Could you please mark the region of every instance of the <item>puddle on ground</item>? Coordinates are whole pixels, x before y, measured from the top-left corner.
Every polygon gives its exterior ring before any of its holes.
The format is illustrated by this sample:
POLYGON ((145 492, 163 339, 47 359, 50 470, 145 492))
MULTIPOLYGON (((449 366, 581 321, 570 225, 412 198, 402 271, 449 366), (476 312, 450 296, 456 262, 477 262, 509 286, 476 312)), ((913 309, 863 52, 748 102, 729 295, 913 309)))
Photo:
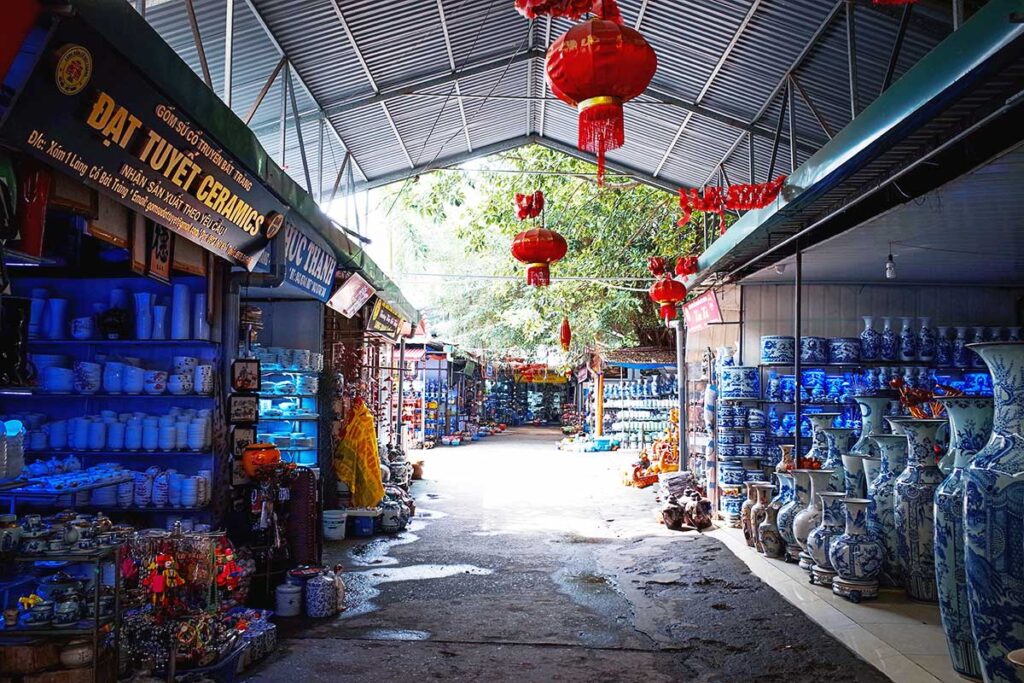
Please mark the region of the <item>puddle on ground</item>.
POLYGON ((380 593, 378 586, 382 584, 406 581, 415 581, 445 578, 460 575, 476 575, 480 576, 493 574, 492 570, 465 564, 444 565, 440 564, 425 564, 402 567, 382 567, 353 572, 345 572, 344 577, 346 585, 346 609, 339 618, 347 619, 363 615, 379 608, 372 602, 380 593))
POLYGON ((405 641, 421 641, 429 639, 431 633, 424 631, 408 630, 372 629, 358 636, 363 639, 374 640, 405 641))
MULTIPOLYGON (((616 582, 607 576, 590 572, 572 572, 564 567, 552 574, 552 578, 560 588, 564 592, 575 602, 606 621, 612 621, 618 624, 630 623, 631 609, 629 602, 619 590, 616 582)), ((578 637, 585 645, 593 647, 612 647, 618 642, 615 634, 610 632, 579 632, 578 637)))

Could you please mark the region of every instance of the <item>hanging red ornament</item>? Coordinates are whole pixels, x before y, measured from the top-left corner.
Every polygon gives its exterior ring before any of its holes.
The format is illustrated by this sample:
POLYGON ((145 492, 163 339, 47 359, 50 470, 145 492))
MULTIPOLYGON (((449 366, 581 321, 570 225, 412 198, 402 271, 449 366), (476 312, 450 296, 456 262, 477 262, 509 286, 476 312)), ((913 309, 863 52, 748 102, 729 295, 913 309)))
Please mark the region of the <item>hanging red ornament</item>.
POLYGON ((567 251, 567 244, 564 238, 557 232, 544 228, 533 228, 516 235, 512 244, 511 251, 514 258, 528 265, 527 274, 527 283, 533 286, 541 287, 550 285, 550 277, 549 266, 564 257, 567 251))
POLYGON ((657 66, 657 58, 653 50, 640 33, 623 24, 613 1, 604 0, 597 15, 603 18, 594 18, 575 25, 553 43, 547 52, 546 65, 547 80, 555 96, 578 110, 578 149, 596 154, 598 165, 598 183, 603 183, 606 152, 621 147, 624 143, 623 104, 643 93, 654 76, 657 66))
POLYGON ((779 176, 775 180, 758 184, 736 184, 724 189, 717 186, 705 186, 701 190, 680 188, 679 193, 679 205, 683 212, 682 218, 678 221, 678 225, 683 226, 689 222, 694 211, 717 214, 720 221, 720 234, 724 234, 726 230, 725 214, 727 210, 742 211, 764 208, 776 200, 787 177, 779 176))
POLYGON ((568 352, 571 344, 572 334, 569 322, 567 318, 563 318, 560 327, 560 344, 563 351, 568 352))
POLYGON ((877 5, 902 5, 915 4, 918 0, 873 0, 873 3, 877 5))
POLYGON ((676 276, 685 277, 697 273, 699 269, 698 262, 698 256, 693 255, 678 257, 675 267, 675 272, 676 276))
POLYGON ((755 184, 742 184, 730 185, 726 192, 725 208, 729 210, 750 210, 764 208, 773 202, 778 196, 787 177, 781 175, 774 180, 765 183, 755 184))
POLYGON ((544 196, 542 191, 538 190, 536 192, 527 194, 519 193, 515 194, 514 201, 516 209, 516 214, 519 220, 525 220, 529 218, 536 218, 542 213, 544 206, 544 196))
POLYGON ((649 291, 650 299, 660 306, 660 316, 667 325, 669 321, 675 319, 675 306, 684 300, 687 292, 685 286, 680 282, 666 275, 657 279, 652 285, 649 291))
POLYGON ((724 195, 721 187, 713 186, 706 186, 700 191, 693 189, 679 189, 680 198, 679 203, 684 215, 677 223, 681 226, 687 224, 695 210, 705 213, 718 214, 720 221, 720 233, 724 234, 726 227, 724 215, 726 209, 724 195))
POLYGON ((529 19, 533 19, 544 16, 569 18, 574 20, 578 20, 587 14, 592 13, 604 19, 621 23, 621 17, 614 0, 515 0, 515 7, 522 15, 529 19))
POLYGON ((664 257, 656 256, 648 258, 648 268, 652 275, 659 277, 664 274, 667 268, 667 261, 664 257))

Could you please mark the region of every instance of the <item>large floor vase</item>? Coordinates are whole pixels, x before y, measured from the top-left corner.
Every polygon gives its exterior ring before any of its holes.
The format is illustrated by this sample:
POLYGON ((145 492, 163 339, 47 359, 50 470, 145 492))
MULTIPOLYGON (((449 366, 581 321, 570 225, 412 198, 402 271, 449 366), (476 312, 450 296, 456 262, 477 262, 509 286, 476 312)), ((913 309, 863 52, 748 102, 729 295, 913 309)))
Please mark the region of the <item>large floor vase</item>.
POLYGON ((896 480, 906 467, 907 443, 905 436, 891 435, 878 435, 873 438, 881 458, 881 470, 877 477, 868 483, 869 515, 869 529, 875 532, 883 543, 885 550, 881 582, 889 586, 902 586, 902 570, 899 562, 897 537, 894 513, 894 486, 896 480))
POLYGON ((818 493, 821 510, 821 523, 808 534, 807 549, 814 561, 814 565, 811 570, 810 582, 826 586, 830 586, 836 573, 831 564, 829 557, 829 548, 833 539, 843 533, 845 524, 842 501, 845 497, 845 492, 828 492, 818 493))
POLYGON ((945 408, 950 421, 950 443, 949 452, 953 457, 952 470, 937 490, 935 500, 935 556, 940 612, 953 667, 961 675, 976 679, 982 677, 977 649, 972 632, 966 582, 966 563, 964 512, 964 470, 991 434, 993 418, 993 399, 974 397, 937 398, 945 408))
POLYGON ((854 396, 853 400, 858 404, 861 415, 861 427, 860 436, 856 443, 849 449, 850 453, 866 456, 878 455, 877 448, 870 437, 884 432, 882 421, 890 400, 887 396, 880 395, 876 396, 854 396))
POLYGON ((973 344, 971 349, 981 356, 992 374, 995 404, 992 436, 964 471, 965 487, 965 568, 972 629, 978 649, 984 681, 992 683, 1024 682, 1024 669, 1014 667, 1006 658, 1007 652, 1024 647, 1024 343, 1016 342, 973 344))
POLYGON ((868 529, 868 499, 845 498, 844 502, 845 514, 845 532, 835 537, 830 545, 829 558, 836 575, 832 582, 833 593, 856 602, 865 599, 876 597, 878 593, 878 578, 882 570, 884 547, 879 537, 868 529))
POLYGON ((935 569, 934 540, 934 506, 936 490, 944 478, 935 461, 936 436, 940 427, 948 421, 941 419, 890 418, 890 422, 903 428, 908 444, 908 466, 896 480, 894 487, 894 515, 900 564, 903 571, 903 581, 908 597, 917 601, 938 602, 938 596, 935 569))
POLYGON ((799 470, 792 470, 787 473, 776 473, 782 483, 786 477, 790 479, 792 488, 791 497, 780 509, 777 516, 777 523, 780 534, 785 544, 783 559, 790 562, 796 562, 800 548, 793 533, 793 520, 796 515, 807 503, 809 499, 809 477, 807 471, 799 470))
POLYGON ((798 512, 793 521, 793 534, 801 549, 799 556, 799 566, 810 573, 814 565, 814 560, 807 549, 807 541, 810 531, 819 525, 821 521, 821 504, 817 494, 827 490, 827 483, 833 472, 829 470, 811 470, 807 473, 810 478, 809 495, 807 506, 798 512))

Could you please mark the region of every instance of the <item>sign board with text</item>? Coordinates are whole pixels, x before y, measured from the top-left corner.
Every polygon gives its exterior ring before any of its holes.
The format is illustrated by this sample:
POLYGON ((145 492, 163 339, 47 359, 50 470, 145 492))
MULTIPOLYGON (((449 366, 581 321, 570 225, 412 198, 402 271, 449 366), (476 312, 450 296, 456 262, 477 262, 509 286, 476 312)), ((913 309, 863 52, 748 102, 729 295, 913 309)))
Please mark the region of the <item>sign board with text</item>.
POLYGON ((375 293, 374 288, 363 278, 357 273, 352 273, 337 291, 327 302, 327 306, 331 308, 347 318, 352 318, 366 303, 375 293))
POLYGON ((683 309, 684 320, 688 331, 698 331, 706 328, 709 324, 722 322, 722 318, 717 297, 714 291, 709 289, 691 301, 684 304, 683 309))
POLYGON ((321 301, 327 302, 331 297, 336 266, 335 256, 296 227, 289 223, 286 227, 284 238, 285 242, 286 257, 285 281, 321 301))
POLYGON ((366 330, 367 332, 380 334, 390 338, 396 338, 401 327, 402 320, 400 315, 386 302, 382 299, 378 297, 375 302, 367 323, 366 330))
POLYGON ((283 225, 286 205, 189 119, 188 114, 169 101, 151 81, 81 20, 73 16, 60 18, 29 77, 6 114, 0 136, 5 141, 225 259, 251 270, 283 225))

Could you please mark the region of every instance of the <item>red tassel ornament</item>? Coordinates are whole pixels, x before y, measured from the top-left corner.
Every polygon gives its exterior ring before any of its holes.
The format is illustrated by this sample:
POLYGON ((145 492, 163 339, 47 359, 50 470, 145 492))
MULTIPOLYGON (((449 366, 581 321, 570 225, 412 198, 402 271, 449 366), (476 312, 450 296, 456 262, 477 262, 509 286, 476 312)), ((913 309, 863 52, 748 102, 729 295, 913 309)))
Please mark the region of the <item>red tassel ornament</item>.
POLYGON ((676 276, 683 277, 689 276, 697 273, 699 268, 698 263, 698 256, 693 255, 678 257, 675 267, 675 272, 676 276))

